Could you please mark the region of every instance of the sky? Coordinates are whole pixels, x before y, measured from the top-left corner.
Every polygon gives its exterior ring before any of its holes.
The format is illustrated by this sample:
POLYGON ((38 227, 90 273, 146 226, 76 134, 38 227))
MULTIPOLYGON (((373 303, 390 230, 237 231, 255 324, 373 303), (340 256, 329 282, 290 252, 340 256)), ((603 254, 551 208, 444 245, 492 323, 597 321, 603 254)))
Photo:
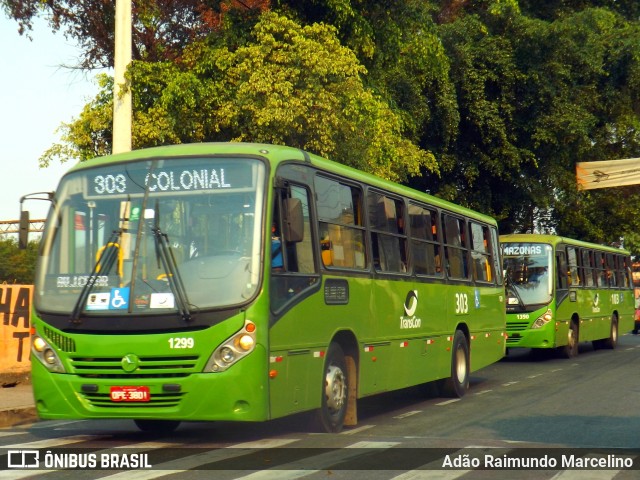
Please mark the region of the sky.
MULTIPOLYGON (((20 210, 20 198, 28 193, 54 190, 63 174, 71 167, 71 163, 62 164, 58 161, 43 170, 39 166, 38 159, 52 145, 59 142, 61 136, 56 131, 62 123, 69 123, 80 114, 83 107, 99 91, 94 73, 85 73, 61 67, 64 65, 76 65, 81 51, 61 33, 53 34, 45 22, 38 22, 31 33, 32 41, 18 33, 18 23, 8 19, 0 10, 0 62, 2 73, 0 77, 0 205, 0 220, 18 220, 20 210)), ((32 219, 45 218, 50 204, 44 201, 27 201, 23 206, 30 211, 32 219)))

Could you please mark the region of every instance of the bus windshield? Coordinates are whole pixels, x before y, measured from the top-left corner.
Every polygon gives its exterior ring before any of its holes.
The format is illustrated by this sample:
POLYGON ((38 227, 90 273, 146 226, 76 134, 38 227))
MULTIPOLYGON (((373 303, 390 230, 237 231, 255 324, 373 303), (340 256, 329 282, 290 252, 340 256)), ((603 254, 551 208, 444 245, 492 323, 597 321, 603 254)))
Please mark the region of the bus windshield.
POLYGON ((533 308, 537 308, 541 305, 550 303, 553 294, 552 249, 551 245, 519 243, 508 243, 502 245, 503 253, 503 264, 505 273, 507 292, 507 307, 519 307, 529 310, 533 308))
POLYGON ((131 314, 137 315, 179 312, 188 317, 190 311, 228 307, 246 302, 257 292, 260 277, 262 226, 260 219, 264 210, 265 166, 259 160, 236 158, 178 158, 167 160, 145 160, 75 171, 64 177, 59 187, 47 223, 37 276, 39 288, 35 300, 41 312, 72 314, 72 320, 81 315, 131 314))

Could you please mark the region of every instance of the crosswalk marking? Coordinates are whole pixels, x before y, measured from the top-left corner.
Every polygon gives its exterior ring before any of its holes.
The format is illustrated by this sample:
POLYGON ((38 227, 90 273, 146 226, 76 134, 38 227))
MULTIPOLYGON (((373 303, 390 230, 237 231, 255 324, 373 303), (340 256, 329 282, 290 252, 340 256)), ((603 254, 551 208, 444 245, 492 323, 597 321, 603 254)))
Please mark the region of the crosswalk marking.
POLYGON ((360 427, 355 428, 346 430, 344 430, 339 434, 346 435, 351 435, 362 432, 363 431, 375 427, 375 425, 374 425, 368 424, 370 425, 364 425, 360 427))
POLYGON ((353 452, 354 449, 388 449, 399 444, 399 442, 364 441, 353 444, 341 449, 309 457, 289 463, 285 465, 281 465, 276 468, 258 471, 241 477, 237 477, 236 480, 293 480, 310 475, 347 460, 355 458, 364 454, 359 451, 353 452))
MULTIPOLYGON (((172 474, 181 473, 187 470, 194 469, 207 464, 238 457, 251 453, 258 449, 279 448, 294 442, 298 441, 298 439, 267 439, 253 442, 247 442, 184 457, 159 464, 154 466, 154 470, 136 470, 134 475, 137 480, 149 480, 172 474)), ((102 479, 117 480, 129 480, 132 476, 132 472, 122 472, 100 478, 102 479)))
POLYGON ((111 436, 103 435, 75 435, 62 438, 47 439, 24 443, 7 445, 3 445, 2 448, 11 449, 39 449, 56 447, 83 442, 111 438, 111 436))
POLYGON ((421 411, 411 411, 403 414, 398 415, 393 417, 395 419, 401 419, 409 417, 423 412, 421 411))
POLYGON ((452 470, 448 471, 440 470, 412 470, 396 476, 389 480, 455 480, 469 473, 472 470, 452 470))

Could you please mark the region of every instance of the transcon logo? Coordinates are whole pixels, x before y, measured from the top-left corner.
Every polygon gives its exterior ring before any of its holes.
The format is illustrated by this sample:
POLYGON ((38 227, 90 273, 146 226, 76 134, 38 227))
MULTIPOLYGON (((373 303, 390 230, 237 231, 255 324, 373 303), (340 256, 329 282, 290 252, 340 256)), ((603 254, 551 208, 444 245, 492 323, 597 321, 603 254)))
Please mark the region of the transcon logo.
POLYGON ((400 316, 400 329, 413 329, 421 327, 421 319, 415 316, 418 304, 418 293, 416 289, 409 291, 405 300, 404 309, 406 316, 400 316))
POLYGON ((418 303, 418 294, 417 290, 413 290, 408 292, 404 305, 405 312, 408 317, 412 317, 415 313, 418 303))

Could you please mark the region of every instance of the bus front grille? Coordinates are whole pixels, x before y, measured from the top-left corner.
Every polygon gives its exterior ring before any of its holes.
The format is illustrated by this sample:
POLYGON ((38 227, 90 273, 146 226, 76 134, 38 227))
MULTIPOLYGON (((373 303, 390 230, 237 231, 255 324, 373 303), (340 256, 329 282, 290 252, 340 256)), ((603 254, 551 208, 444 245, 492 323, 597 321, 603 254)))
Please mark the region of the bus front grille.
POLYGON ((508 336, 506 344, 508 345, 506 346, 518 344, 521 341, 522 337, 518 334, 513 334, 508 336))
POLYGON ((71 362, 74 374, 88 378, 168 378, 185 377, 197 372, 196 366, 198 362, 198 356, 183 356, 179 357, 141 357, 137 359, 137 365, 133 371, 123 369, 124 363, 123 357, 72 357, 71 362))
POLYGON ((530 322, 508 322, 507 325, 507 330, 510 331, 521 331, 525 330, 529 328, 530 322))
POLYGON ((43 334, 48 340, 62 351, 70 353, 74 353, 76 350, 76 345, 74 340, 62 334, 56 332, 49 328, 45 326, 43 329, 43 334))

